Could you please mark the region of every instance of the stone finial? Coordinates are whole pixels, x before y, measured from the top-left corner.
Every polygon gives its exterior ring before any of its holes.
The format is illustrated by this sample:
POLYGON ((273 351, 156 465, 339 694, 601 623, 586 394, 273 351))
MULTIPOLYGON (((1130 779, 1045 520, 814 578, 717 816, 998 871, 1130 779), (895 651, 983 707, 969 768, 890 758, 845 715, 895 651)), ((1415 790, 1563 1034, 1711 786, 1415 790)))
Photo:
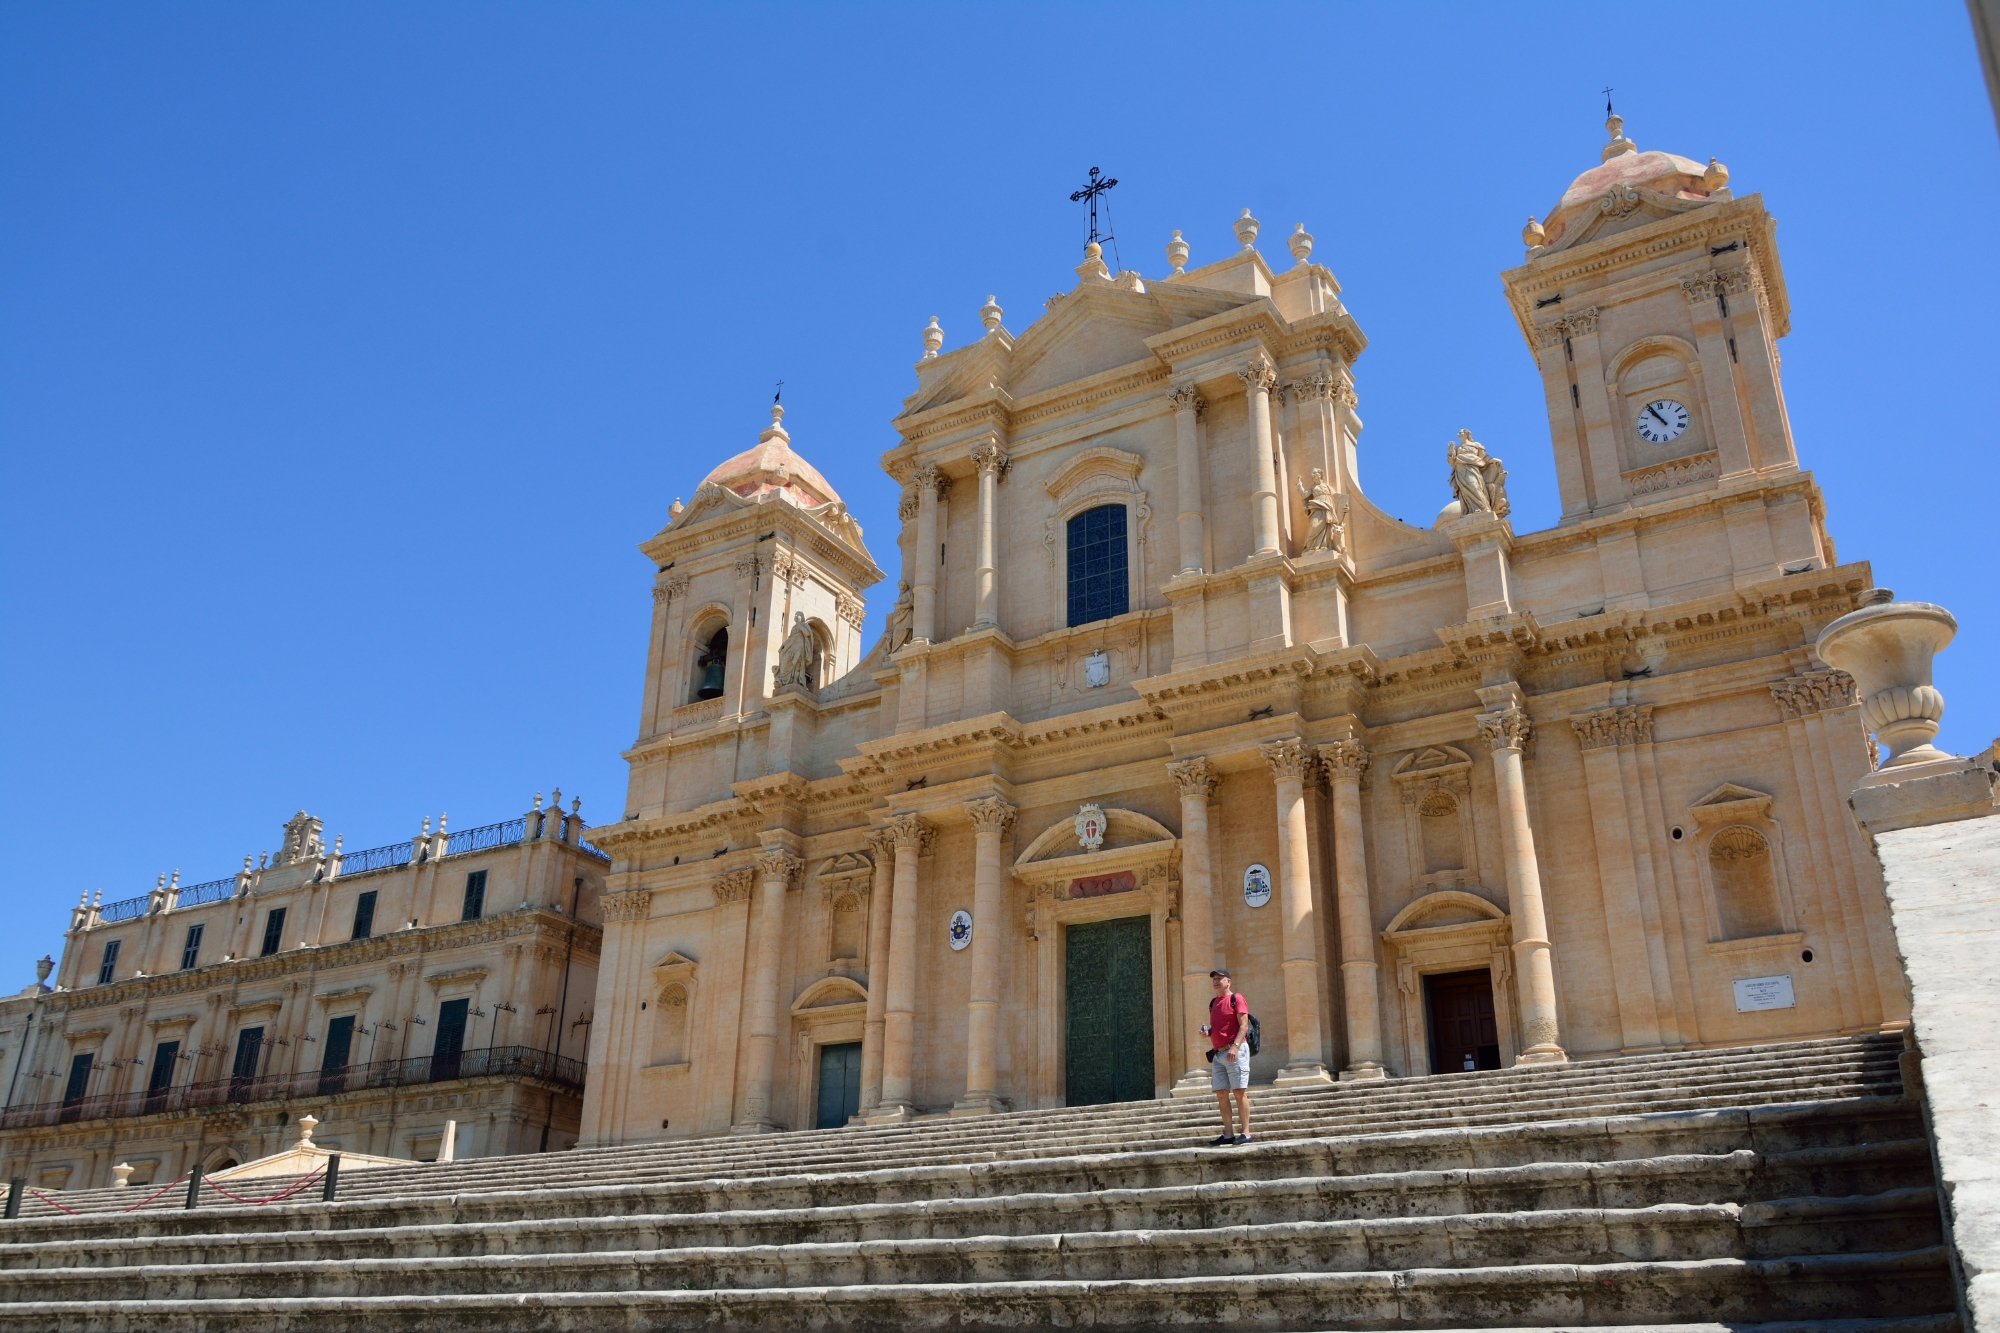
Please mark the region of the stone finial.
POLYGON ((1636 144, 1623 135, 1624 119, 1613 113, 1607 118, 1606 127, 1611 140, 1602 151, 1601 160, 1607 162, 1618 155, 1637 151, 1636 144))
POLYGON ((685 511, 685 506, 680 498, 676 497, 670 506, 669 511, 670 522, 677 522, 685 511))
POLYGON ((983 326, 989 334, 997 333, 1001 330, 1004 312, 994 295, 989 294, 984 305, 980 309, 979 314, 983 326))
POLYGON ((337 857, 341 855, 344 839, 344 835, 336 835, 333 848, 333 855, 337 857))
POLYGON ((1523 244, 1529 248, 1536 248, 1546 244, 1547 238, 1545 230, 1537 218, 1531 215, 1521 233, 1523 244))
POLYGON ((1166 248, 1166 257, 1174 275, 1184 274, 1191 252, 1190 248, 1183 238, 1181 230, 1173 230, 1172 237, 1166 248))
POLYGON ((1288 247, 1296 263, 1300 265, 1308 264, 1314 245, 1314 237, 1306 231, 1304 222, 1297 223, 1294 232, 1288 239, 1288 247))
POLYGON ((300 1117, 299 1122, 301 1134, 297 1148, 313 1148, 312 1138, 317 1125, 322 1122, 316 1117, 309 1114, 300 1117))
POLYGON ((180 882, 180 871, 176 867, 172 872, 169 881, 169 887, 178 889, 180 882))
POLYGON ((446 832, 448 815, 445 813, 440 813, 438 820, 438 832, 439 836, 445 836, 446 832))
POLYGON ((1704 186, 1710 193, 1714 193, 1726 187, 1729 180, 1729 172, 1727 167, 1711 157, 1703 177, 1704 186))
POLYGON ((574 816, 580 814, 580 798, 572 798, 570 808, 570 813, 574 816))
POLYGON ((101 889, 93 892, 91 899, 90 906, 95 907, 101 905, 103 892, 101 889))
POLYGON ((427 815, 423 817, 420 836, 424 838, 428 838, 430 834, 430 817, 427 815))
POLYGON ((112 1187, 116 1189, 124 1189, 130 1187, 130 1178, 135 1169, 130 1163, 121 1163, 113 1167, 112 1173, 114 1177, 112 1187))
POLYGON ((937 357, 944 343, 945 335, 940 326, 938 317, 933 315, 922 334, 924 348, 923 359, 933 359, 937 357))
POLYGON ((774 401, 771 407, 771 422, 760 435, 760 442, 768 442, 774 438, 789 441, 789 435, 782 425, 785 412, 781 403, 774 401))
POLYGON ((551 790, 550 807, 553 809, 559 809, 562 801, 562 793, 559 786, 551 790))
POLYGON ((1260 230, 1260 223, 1253 217, 1250 208, 1244 208, 1241 217, 1232 225, 1235 235, 1242 249, 1247 250, 1253 249, 1260 230))
POLYGON ((543 806, 543 795, 538 791, 534 796, 533 801, 533 810, 540 811, 543 806))
POLYGON ((1102 246, 1093 240, 1086 245, 1083 263, 1079 265, 1075 271, 1079 279, 1086 282, 1095 281, 1109 282, 1112 274, 1102 258, 1102 246))
POLYGON ((162 890, 166 887, 167 879, 167 875, 163 873, 156 876, 156 890, 162 890))
POLYGON ((1835 620, 1820 633, 1814 649, 1823 661, 1854 678, 1861 698, 1863 717, 1889 754, 1878 771, 1952 758, 1932 745, 1944 712, 1944 699, 1933 683, 1933 657, 1954 639, 1958 623, 1949 611, 1930 603, 1896 602, 1890 589, 1875 589, 1859 609, 1835 620))

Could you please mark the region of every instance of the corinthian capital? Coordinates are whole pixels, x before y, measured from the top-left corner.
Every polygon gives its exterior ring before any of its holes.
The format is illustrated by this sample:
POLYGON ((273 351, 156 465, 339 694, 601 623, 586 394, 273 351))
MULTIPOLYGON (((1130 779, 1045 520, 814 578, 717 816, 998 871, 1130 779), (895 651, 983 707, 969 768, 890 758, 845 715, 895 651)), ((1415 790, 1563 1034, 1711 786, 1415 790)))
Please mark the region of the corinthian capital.
POLYGON ((994 441, 989 439, 973 447, 969 456, 979 473, 991 473, 998 477, 1004 475, 1011 463, 1009 455, 994 441))
POLYGON ((1014 826, 1018 813, 1016 807, 1002 798, 989 796, 976 799, 967 803, 967 812, 976 830, 983 832, 996 832, 1003 835, 1014 826))
POLYGON ((652 892, 641 889, 607 895, 603 898, 601 908, 603 919, 607 922, 625 922, 645 920, 649 915, 652 892))
POLYGON ((1303 781, 1312 763, 1310 752, 1302 740, 1294 738, 1267 743, 1259 747, 1259 754, 1265 760, 1275 780, 1295 779, 1303 781))
POLYGON ((1267 358, 1259 354, 1246 363, 1237 373, 1239 379, 1243 380, 1247 391, 1253 392, 1260 391, 1268 392, 1275 387, 1277 380, 1276 369, 1267 358))
POLYGON ((1204 801, 1212 798, 1219 782, 1207 757, 1195 757, 1169 764, 1169 773, 1183 799, 1194 797, 1204 801))
POLYGON ((1572 718, 1571 725, 1581 748, 1586 750, 1599 748, 1650 743, 1652 739, 1652 707, 1648 705, 1604 709, 1572 718))
POLYGON ((747 869, 738 869, 725 872, 717 876, 712 885, 714 899, 718 906, 747 901, 753 882, 753 873, 747 869))
POLYGON ((1526 712, 1518 707, 1510 707, 1479 715, 1478 724, 1482 739, 1496 751, 1505 750, 1519 751, 1525 748, 1532 735, 1532 725, 1526 712))
POLYGON ((803 867, 802 859, 783 847, 766 847, 759 852, 756 861, 759 877, 767 882, 778 881, 788 886, 803 867))
POLYGON ((1844 708, 1856 702, 1855 680, 1845 672, 1827 670, 1805 672, 1771 684, 1770 690, 1787 719, 1803 717, 1816 713, 1844 708))
POLYGON ((935 836, 933 828, 917 814, 900 814, 888 819, 886 827, 899 853, 905 850, 917 851, 927 849, 935 836))
POLYGON ((1193 412, 1199 415, 1205 407, 1205 401, 1195 386, 1191 384, 1182 384, 1171 389, 1167 396, 1175 412, 1193 412))
POLYGON ((951 483, 949 478, 935 464, 926 464, 915 471, 913 481, 919 493, 929 491, 941 498, 949 491, 951 483))
POLYGON ((1319 756, 1331 780, 1358 782, 1368 767, 1370 756, 1363 742, 1351 739, 1343 739, 1320 747, 1319 756))

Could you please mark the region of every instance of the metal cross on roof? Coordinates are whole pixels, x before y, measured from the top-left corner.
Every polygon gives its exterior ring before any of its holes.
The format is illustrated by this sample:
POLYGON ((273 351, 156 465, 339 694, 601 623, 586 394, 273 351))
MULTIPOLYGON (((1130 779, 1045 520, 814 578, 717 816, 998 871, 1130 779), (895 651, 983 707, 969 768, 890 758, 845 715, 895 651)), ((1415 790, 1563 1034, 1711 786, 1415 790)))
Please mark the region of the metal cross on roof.
MULTIPOLYGON (((1089 184, 1083 189, 1073 192, 1069 197, 1072 202, 1089 201, 1089 234, 1086 242, 1093 243, 1113 239, 1109 232, 1100 235, 1098 220, 1099 196, 1118 185, 1116 178, 1103 178, 1098 167, 1094 166, 1089 169, 1089 184)), ((1109 223, 1108 200, 1106 206, 1106 222, 1109 223)))

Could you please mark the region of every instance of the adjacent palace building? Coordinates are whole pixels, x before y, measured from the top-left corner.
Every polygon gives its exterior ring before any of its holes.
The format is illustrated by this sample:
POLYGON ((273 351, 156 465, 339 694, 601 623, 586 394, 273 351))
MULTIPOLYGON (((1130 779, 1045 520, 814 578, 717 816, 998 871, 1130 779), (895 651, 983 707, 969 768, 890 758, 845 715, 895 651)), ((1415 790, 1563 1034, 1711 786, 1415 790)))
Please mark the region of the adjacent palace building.
POLYGON ((1363 493, 1357 367, 1367 342, 1302 228, 1275 270, 1246 211, 1229 257, 1195 268, 1177 232, 1166 277, 1111 272, 1091 245, 1072 288, 1018 336, 989 300, 981 339, 947 354, 934 320, 884 468, 904 490, 893 576, 884 573, 834 487, 793 448, 779 409, 754 446, 718 466, 643 550, 656 569, 646 686, 624 820, 590 831, 553 809, 464 844, 439 829, 358 870, 296 820, 282 855, 191 902, 168 885, 134 909, 80 908, 53 990, 8 1002, 0 1032, 14 1074, 4 1149, 13 1174, 99 1185, 114 1159, 160 1174, 275 1147, 285 1112, 311 1109, 354 1150, 426 1156, 449 1114, 473 1126, 470 1151, 494 1152, 1206 1093, 1208 970, 1227 965, 1263 1021, 1255 1079, 1292 1085, 1899 1028, 1910 1013, 1875 862, 1841 799, 1873 763, 1850 681, 1812 656, 1814 636, 1871 588, 1867 565, 1840 563, 1787 423, 1775 348, 1790 319, 1771 216, 1718 165, 1636 148, 1614 117, 1603 154, 1526 233, 1505 289, 1544 385, 1562 509, 1554 529, 1516 533, 1502 463, 1470 430, 1438 430, 1441 515, 1427 528, 1389 518, 1363 493), (894 599, 883 638, 863 643, 864 591, 894 599))

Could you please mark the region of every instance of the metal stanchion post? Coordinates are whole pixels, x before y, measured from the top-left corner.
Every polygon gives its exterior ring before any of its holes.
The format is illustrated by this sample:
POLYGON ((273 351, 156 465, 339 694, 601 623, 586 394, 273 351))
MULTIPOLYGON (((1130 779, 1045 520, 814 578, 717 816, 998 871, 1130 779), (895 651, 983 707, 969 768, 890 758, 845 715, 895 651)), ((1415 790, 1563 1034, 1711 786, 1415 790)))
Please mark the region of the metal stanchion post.
POLYGON ((26 1178, 16 1177, 10 1180, 5 1207, 5 1219, 18 1219, 23 1204, 27 1185, 26 1178))
POLYGON ((323 1202, 336 1202, 341 1157, 339 1153, 332 1153, 328 1156, 323 1180, 322 1195, 323 1202))
POLYGON ((204 1173, 201 1165, 197 1162, 191 1169, 189 1177, 188 1190, 184 1207, 191 1210, 198 1206, 198 1200, 204 1173))

